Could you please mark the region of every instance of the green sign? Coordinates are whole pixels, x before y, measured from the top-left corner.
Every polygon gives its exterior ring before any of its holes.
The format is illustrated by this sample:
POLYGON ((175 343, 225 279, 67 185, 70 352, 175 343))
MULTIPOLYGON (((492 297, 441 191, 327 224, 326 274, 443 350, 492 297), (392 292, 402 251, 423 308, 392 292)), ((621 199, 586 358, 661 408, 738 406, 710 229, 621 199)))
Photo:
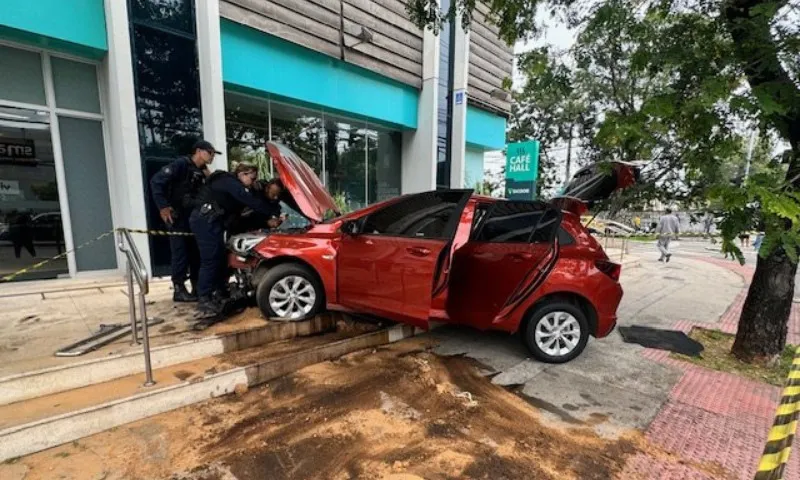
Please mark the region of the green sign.
POLYGON ((539 141, 528 141, 508 144, 506 151, 506 198, 518 200, 531 200, 535 198, 536 192, 536 182, 538 175, 539 141))

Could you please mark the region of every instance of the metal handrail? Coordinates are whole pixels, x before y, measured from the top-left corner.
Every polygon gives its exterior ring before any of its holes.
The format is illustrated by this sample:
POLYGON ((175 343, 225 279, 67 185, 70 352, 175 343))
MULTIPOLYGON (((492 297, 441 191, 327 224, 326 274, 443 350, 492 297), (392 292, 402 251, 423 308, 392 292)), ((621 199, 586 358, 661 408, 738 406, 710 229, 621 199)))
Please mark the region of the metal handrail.
POLYGON ((151 386, 155 384, 153 379, 150 352, 148 324, 146 309, 146 295, 149 291, 149 274, 128 230, 123 228, 118 230, 118 249, 125 254, 127 259, 126 270, 126 277, 128 289, 129 309, 133 343, 138 345, 138 339, 136 319, 136 309, 134 297, 133 279, 135 279, 139 287, 139 307, 141 316, 143 352, 145 367, 146 380, 143 386, 151 386))
POLYGON ((141 257, 133 241, 129 231, 125 229, 118 230, 119 235, 118 240, 118 247, 126 256, 128 260, 132 265, 132 272, 136 280, 141 292, 145 294, 149 293, 149 274, 141 257), (129 246, 126 248, 125 243, 129 246))

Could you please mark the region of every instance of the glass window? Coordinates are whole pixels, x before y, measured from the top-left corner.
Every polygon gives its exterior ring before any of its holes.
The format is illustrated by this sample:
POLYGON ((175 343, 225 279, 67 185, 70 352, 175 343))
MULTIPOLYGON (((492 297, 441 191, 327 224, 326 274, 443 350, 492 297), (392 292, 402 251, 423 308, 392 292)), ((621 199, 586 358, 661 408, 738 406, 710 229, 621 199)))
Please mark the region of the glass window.
POLYGON ((364 124, 360 122, 354 122, 346 119, 325 116, 325 154, 328 190, 333 196, 339 206, 343 208, 345 212, 359 209, 367 205, 366 190, 367 175, 366 171, 367 155, 367 131, 364 124))
POLYGON ((401 132, 368 131, 368 172, 367 181, 369 185, 367 203, 380 202, 400 195, 401 187, 401 132))
MULTIPOLYGON (((113 228, 103 137, 102 123, 98 121, 65 117, 59 117, 60 134, 71 221, 76 227, 72 232, 74 244, 79 245, 91 240, 113 228)), ((109 236, 94 243, 89 247, 80 249, 75 252, 77 271, 116 269, 117 265, 113 236, 109 236)))
POLYGON ((250 163, 259 167, 259 178, 270 178, 272 173, 266 149, 266 142, 268 138, 268 105, 266 101, 262 102, 245 97, 226 94, 226 123, 227 157, 230 169, 240 162, 250 163))
POLYGON ((179 154, 187 154, 198 137, 202 136, 199 80, 194 40, 135 24, 133 28, 134 46, 134 59, 136 75, 138 125, 143 156, 172 157, 179 154))
POLYGON ((453 225, 450 221, 458 203, 463 197, 463 193, 453 192, 427 192, 409 197, 387 206, 367 217, 361 232, 368 234, 422 238, 447 238, 453 225))
POLYGON ((7 100, 31 104, 46 105, 41 58, 39 53, 4 46, 0 45, 0 86, 0 98, 7 100))
POLYGON ((530 242, 535 243, 549 243, 552 241, 558 230, 560 225, 561 216, 557 210, 549 209, 545 211, 543 216, 535 228, 536 228, 531 237, 530 242))
POLYGON ((95 113, 100 113, 100 107, 96 69, 94 65, 72 61, 56 57, 51 57, 56 103, 56 107, 95 113))
POLYGON ((130 0, 130 17, 133 22, 140 22, 147 23, 176 30, 187 34, 194 35, 195 30, 194 19, 194 0, 130 0))
POLYGON ((541 204, 516 202, 498 202, 493 205, 482 227, 476 234, 475 241, 484 242, 519 243, 527 243, 530 239, 534 229, 544 213, 544 208, 541 204))
POLYGON ((284 144, 293 151, 311 167, 317 175, 321 176, 323 163, 322 158, 322 117, 321 112, 310 110, 276 102, 270 102, 272 140, 284 144))
MULTIPOLYGON (((0 107, 0 276, 15 272, 40 260, 58 255, 65 250, 58 191, 48 112, 0 107)), ((68 273, 67 261, 64 257, 15 278, 15 280, 45 279, 68 273)))

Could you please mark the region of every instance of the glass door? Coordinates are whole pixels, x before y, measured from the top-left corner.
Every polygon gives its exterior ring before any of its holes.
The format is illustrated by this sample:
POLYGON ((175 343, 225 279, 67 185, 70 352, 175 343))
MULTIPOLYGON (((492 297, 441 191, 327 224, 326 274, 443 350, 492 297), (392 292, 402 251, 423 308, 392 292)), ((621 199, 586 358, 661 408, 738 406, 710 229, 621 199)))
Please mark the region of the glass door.
MULTIPOLYGON (((49 116, 47 110, 33 110, 0 106, 0 278, 30 265, 36 262, 63 253, 65 248, 49 116)), ((61 274, 68 274, 67 260, 65 256, 42 267, 14 278, 14 280, 25 280, 54 278, 61 274)))

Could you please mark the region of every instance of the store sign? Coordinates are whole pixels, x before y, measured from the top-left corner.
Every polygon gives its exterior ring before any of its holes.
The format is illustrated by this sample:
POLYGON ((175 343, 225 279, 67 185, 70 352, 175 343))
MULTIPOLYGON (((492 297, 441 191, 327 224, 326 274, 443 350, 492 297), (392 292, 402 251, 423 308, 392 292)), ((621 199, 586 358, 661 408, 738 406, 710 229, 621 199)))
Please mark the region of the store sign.
POLYGON ((29 139, 5 139, 0 142, 0 158, 7 158, 15 160, 22 159, 35 159, 36 155, 34 141, 29 139))
POLYGON ((6 180, 0 179, 0 195, 18 196, 21 195, 21 192, 18 181, 6 180))
POLYGON ((536 195, 536 183, 538 176, 539 141, 528 141, 509 144, 507 145, 506 154, 506 198, 514 200, 533 200, 536 195))

